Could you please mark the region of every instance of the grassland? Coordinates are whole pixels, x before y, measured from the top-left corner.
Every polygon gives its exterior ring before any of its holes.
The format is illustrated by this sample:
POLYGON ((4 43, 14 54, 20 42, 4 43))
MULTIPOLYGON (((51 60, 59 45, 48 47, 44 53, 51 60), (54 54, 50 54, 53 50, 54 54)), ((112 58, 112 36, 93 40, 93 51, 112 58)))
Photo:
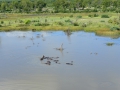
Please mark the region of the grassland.
POLYGON ((116 23, 114 22, 117 22, 118 15, 115 13, 68 13, 53 13, 49 14, 51 13, 32 14, 28 14, 22 13, 23 14, 7 13, 5 14, 1 13, 0 16, 0 31, 5 31, 22 30, 31 30, 35 31, 46 30, 70 30, 72 31, 83 30, 87 32, 94 32, 98 35, 103 35, 107 36, 111 35, 116 36, 120 36, 120 31, 113 27, 118 27, 120 26, 116 23), (102 14, 110 16, 107 18, 101 18, 102 14))

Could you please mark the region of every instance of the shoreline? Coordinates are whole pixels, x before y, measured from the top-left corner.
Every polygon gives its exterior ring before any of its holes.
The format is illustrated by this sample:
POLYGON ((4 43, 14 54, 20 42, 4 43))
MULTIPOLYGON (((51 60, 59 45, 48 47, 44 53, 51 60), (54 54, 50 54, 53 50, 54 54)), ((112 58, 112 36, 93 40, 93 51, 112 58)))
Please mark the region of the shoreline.
POLYGON ((110 28, 98 28, 100 29, 96 28, 97 29, 93 28, 95 29, 89 28, 85 28, 78 26, 68 26, 70 27, 66 26, 43 26, 35 27, 25 26, 23 27, 6 27, 8 28, 4 27, 0 27, 0 32, 4 32, 15 31, 34 31, 32 32, 39 31, 71 31, 72 32, 77 31, 92 32, 99 36, 104 36, 111 37, 115 38, 120 37, 120 31, 116 30, 112 31, 108 29, 110 28))
MULTIPOLYGON (((11 13, 6 13, 7 18, 0 18, 0 32, 5 31, 30 31, 28 30, 37 31, 57 31, 59 30, 64 31, 68 30, 73 31, 78 31, 93 32, 97 35, 103 36, 107 36, 118 37, 120 36, 120 30, 113 30, 110 28, 117 27, 119 26, 113 23, 109 23, 110 20, 114 20, 114 18, 117 18, 116 13, 106 13, 106 15, 112 16, 109 18, 101 18, 101 15, 103 15, 103 13, 101 13, 97 16, 99 17, 89 17, 90 14, 93 15, 97 13, 55 13, 51 14, 47 13, 35 14, 29 14, 11 13)), ((2 14, 2 13, 0 14, 1 16, 2 14)))

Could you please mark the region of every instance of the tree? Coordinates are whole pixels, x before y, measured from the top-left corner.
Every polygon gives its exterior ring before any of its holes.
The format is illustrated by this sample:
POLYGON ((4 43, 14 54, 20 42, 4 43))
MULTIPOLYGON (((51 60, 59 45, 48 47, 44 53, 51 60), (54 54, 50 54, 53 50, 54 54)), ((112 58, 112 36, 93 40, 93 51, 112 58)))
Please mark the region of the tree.
POLYGON ((20 7, 23 11, 29 13, 31 11, 32 7, 32 2, 29 0, 21 0, 21 1, 20 5, 21 3, 20 7))
POLYGON ((58 13, 61 5, 60 2, 60 0, 55 0, 57 1, 53 2, 53 5, 56 13, 58 13))
POLYGON ((37 0, 36 4, 36 8, 37 7, 39 12, 41 12, 44 7, 46 7, 46 3, 42 0, 37 0))
POLYGON ((1 11, 5 13, 5 12, 7 8, 7 3, 6 2, 2 2, 1 5, 1 11))

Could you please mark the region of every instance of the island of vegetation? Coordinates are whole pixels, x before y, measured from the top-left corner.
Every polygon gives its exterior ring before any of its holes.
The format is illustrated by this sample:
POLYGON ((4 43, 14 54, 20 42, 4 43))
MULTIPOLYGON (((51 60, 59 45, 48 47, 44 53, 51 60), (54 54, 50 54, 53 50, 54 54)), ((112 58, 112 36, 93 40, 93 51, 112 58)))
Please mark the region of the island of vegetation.
POLYGON ((111 36, 109 35, 119 37, 120 35, 120 0, 4 0, 0 0, 0 31, 4 31, 23 30, 30 30, 34 31, 47 30, 68 30, 72 31, 83 30, 89 32, 94 32, 98 35, 111 36))

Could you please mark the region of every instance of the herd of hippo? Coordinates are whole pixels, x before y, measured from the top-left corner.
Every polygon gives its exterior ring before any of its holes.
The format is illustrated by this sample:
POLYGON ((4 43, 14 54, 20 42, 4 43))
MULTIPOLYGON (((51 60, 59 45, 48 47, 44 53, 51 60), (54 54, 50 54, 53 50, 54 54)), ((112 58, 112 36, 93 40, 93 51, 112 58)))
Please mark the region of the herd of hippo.
MULTIPOLYGON (((44 59, 45 63, 43 63, 47 65, 51 65, 52 62, 53 64, 53 62, 57 64, 60 64, 59 59, 58 61, 59 57, 47 57, 43 55, 40 59, 42 62, 44 59)), ((73 61, 69 62, 71 63, 65 63, 68 65, 73 65, 73 61)))

